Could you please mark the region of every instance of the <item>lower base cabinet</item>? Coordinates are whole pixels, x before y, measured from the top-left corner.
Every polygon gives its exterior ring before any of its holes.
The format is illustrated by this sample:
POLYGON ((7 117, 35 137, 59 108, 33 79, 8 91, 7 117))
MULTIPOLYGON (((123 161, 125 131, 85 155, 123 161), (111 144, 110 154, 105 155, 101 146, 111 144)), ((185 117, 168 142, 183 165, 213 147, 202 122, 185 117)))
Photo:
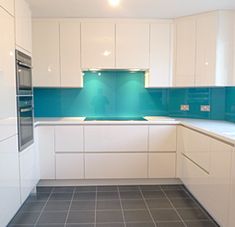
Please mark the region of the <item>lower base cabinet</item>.
POLYGON ((65 153, 67 154, 56 154, 56 179, 84 179, 84 154, 69 154, 65 153))
POLYGON ((119 154, 113 153, 102 153, 98 154, 85 154, 85 179, 114 179, 143 178, 147 178, 147 153, 117 153, 119 154))
POLYGON ((176 176, 176 153, 150 153, 148 159, 148 168, 149 172, 148 174, 149 178, 175 178, 176 176))
POLYGON ((230 191, 231 195, 230 200, 230 204, 229 221, 229 225, 227 226, 232 227, 234 227, 235 225, 235 220, 234 216, 235 212, 235 150, 232 155, 232 169, 231 174, 232 172, 231 178, 231 182, 230 191))

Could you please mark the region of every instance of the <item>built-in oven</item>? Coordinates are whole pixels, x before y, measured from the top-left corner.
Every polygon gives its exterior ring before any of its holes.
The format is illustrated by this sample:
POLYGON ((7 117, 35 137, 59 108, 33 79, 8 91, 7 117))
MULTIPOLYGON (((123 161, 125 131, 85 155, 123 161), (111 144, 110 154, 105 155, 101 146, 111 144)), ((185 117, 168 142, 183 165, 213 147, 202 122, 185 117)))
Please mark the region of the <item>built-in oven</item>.
POLYGON ((32 78, 32 74, 31 57, 21 52, 16 51, 16 79, 17 97, 17 101, 18 123, 18 139, 19 151, 22 151, 32 144, 34 141, 34 118, 33 99, 32 78))

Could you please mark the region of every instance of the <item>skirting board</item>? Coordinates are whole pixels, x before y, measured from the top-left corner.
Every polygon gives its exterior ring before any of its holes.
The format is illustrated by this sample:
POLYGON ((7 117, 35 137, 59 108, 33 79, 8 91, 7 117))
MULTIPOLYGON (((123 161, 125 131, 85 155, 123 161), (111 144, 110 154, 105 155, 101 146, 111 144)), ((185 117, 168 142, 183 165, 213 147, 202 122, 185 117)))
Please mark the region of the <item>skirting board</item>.
POLYGON ((182 184, 181 180, 177 178, 173 178, 171 179, 115 179, 87 180, 40 180, 37 186, 87 186, 106 185, 165 185, 182 184))

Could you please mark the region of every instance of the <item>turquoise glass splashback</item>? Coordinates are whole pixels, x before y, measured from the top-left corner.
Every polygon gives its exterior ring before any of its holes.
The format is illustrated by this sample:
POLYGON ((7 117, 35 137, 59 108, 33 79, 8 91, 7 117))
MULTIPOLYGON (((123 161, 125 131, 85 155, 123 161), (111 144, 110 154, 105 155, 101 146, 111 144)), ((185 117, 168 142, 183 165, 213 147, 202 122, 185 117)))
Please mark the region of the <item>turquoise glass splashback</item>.
POLYGON ((133 73, 126 71, 105 71, 101 72, 86 72, 84 76, 84 87, 79 89, 63 88, 34 88, 35 117, 53 117, 100 116, 130 116, 135 117, 152 115, 156 115, 177 117, 196 118, 235 121, 235 87, 205 88, 168 88, 148 89, 144 88, 144 72, 137 72, 133 73), (200 112, 200 105, 211 105, 211 112, 200 112), (181 104, 186 104, 190 105, 190 111, 186 112, 180 110, 181 104))

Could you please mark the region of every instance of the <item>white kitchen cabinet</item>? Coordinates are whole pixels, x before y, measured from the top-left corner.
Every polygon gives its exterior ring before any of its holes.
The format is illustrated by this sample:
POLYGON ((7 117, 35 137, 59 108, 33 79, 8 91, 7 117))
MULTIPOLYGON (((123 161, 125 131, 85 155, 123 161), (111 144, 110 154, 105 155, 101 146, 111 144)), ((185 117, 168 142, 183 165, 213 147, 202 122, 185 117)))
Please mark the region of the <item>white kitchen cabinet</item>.
POLYGON ((121 69, 149 69, 149 52, 150 46, 149 42, 150 38, 149 32, 150 28, 149 24, 145 23, 117 23, 116 26, 116 68, 121 69))
POLYGON ((50 126, 41 126, 39 127, 38 128, 38 147, 39 157, 40 175, 40 179, 55 179, 55 149, 54 142, 55 144, 54 135, 54 127, 50 126))
POLYGON ((227 226, 231 227, 234 227, 235 225, 235 220, 234 216, 235 210, 235 151, 233 151, 232 156, 232 160, 231 177, 230 194, 230 198, 229 215, 229 225, 227 226))
POLYGON ((115 23, 108 23, 103 22, 95 23, 89 22, 91 23, 82 23, 81 28, 81 36, 82 40, 81 44, 82 50, 82 69, 115 69, 115 23))
POLYGON ((59 22, 50 20, 34 20, 33 23, 33 82, 34 87, 60 87, 61 82, 60 79, 60 57, 59 44, 59 22))
POLYGON ((56 179, 84 179, 84 154, 56 154, 56 179))
POLYGON ((83 152, 83 142, 84 138, 83 133, 83 126, 56 126, 55 129, 55 151, 64 153, 67 152, 83 152))
POLYGON ((172 43, 173 45, 172 38, 173 33, 172 29, 172 25, 169 21, 164 23, 155 23, 150 25, 150 58, 149 73, 148 77, 146 81, 145 87, 149 88, 152 87, 168 87, 172 85, 172 49, 172 43))
POLYGON ((136 126, 138 125, 130 126, 123 126, 117 125, 113 126, 111 125, 109 126, 88 126, 84 127, 85 152, 147 152, 148 148, 148 126, 136 126))
POLYGON ((1 142, 0 143, 0 201, 1 199, 0 205, 0 209, 1 213, 0 218, 0 226, 6 226, 11 219, 16 213, 20 206, 20 190, 19 167, 18 150, 17 143, 17 135, 10 138, 1 142))
POLYGON ((12 15, 14 16, 14 0, 0 0, 0 6, 4 8, 6 10, 12 15))
POLYGON ((1 33, 0 38, 0 104, 1 108, 0 113, 0 141, 17 134, 17 122, 16 115, 17 117, 16 108, 16 92, 15 69, 15 53, 14 30, 14 18, 7 13, 4 9, 0 8, 0 26, 4 32, 1 33))
POLYGON ((175 87, 181 87, 194 86, 195 84, 195 71, 196 49, 196 18, 192 16, 190 17, 186 17, 180 18, 175 20, 175 69, 174 80, 173 82, 175 87))
POLYGON ((22 48, 28 52, 28 53, 32 53, 32 28, 31 11, 28 4, 25 0, 15 0, 15 28, 16 42, 16 46, 22 48))
POLYGON ((85 154, 85 179, 111 179, 140 178, 147 178, 147 153, 120 153, 112 154, 85 154))
POLYGON ((61 81, 61 87, 82 87, 83 85, 83 80, 81 66, 81 38, 80 23, 78 22, 60 22, 60 59, 61 81))
POLYGON ((176 153, 150 153, 148 159, 149 166, 148 167, 148 174, 149 178, 175 178, 176 176, 176 153))
POLYGON ((20 152, 19 156, 20 162, 20 182, 21 200, 22 205, 31 192, 35 187, 37 184, 39 179, 37 177, 38 162, 37 157, 35 146, 36 145, 31 145, 31 146, 21 152, 20 152))
POLYGON ((149 151, 152 152, 163 152, 176 151, 176 126, 158 125, 156 126, 149 126, 149 151))

